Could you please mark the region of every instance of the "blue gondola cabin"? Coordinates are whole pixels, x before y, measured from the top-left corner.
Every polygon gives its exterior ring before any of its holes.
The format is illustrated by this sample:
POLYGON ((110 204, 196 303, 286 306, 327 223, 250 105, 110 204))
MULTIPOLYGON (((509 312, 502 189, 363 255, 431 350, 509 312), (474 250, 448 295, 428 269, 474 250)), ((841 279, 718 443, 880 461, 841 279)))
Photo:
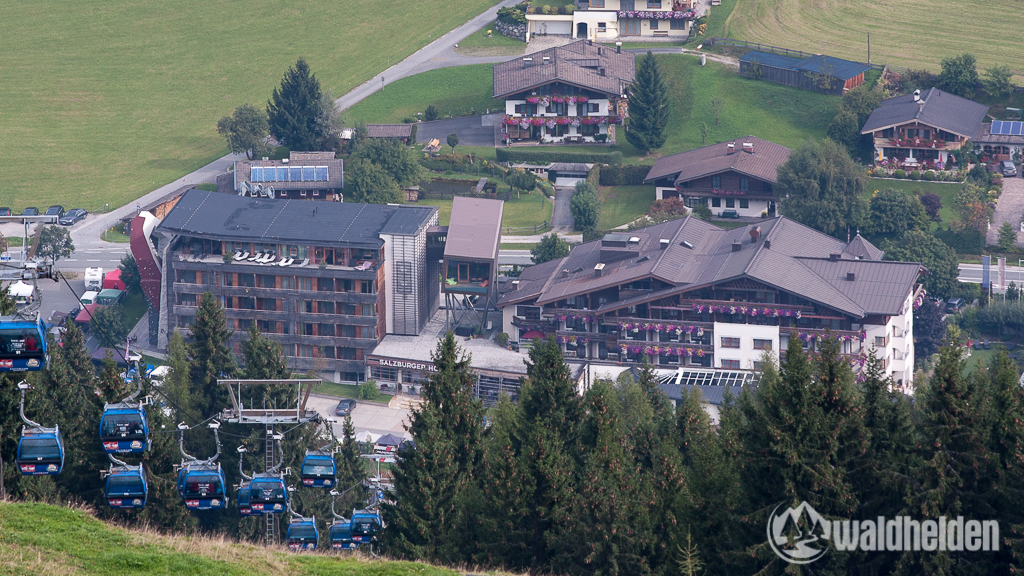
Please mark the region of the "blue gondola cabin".
POLYGON ((358 548, 358 544, 353 542, 350 530, 350 523, 346 522, 342 523, 337 523, 331 526, 329 535, 332 548, 336 550, 353 550, 358 548))
POLYGON ((0 317, 0 372, 40 371, 47 365, 46 332, 45 324, 40 320, 27 320, 11 316, 0 317))
POLYGON ((355 510, 351 522, 351 535, 353 542, 362 544, 376 541, 376 537, 381 527, 381 520, 379 514, 375 512, 367 510, 355 510))
POLYGON ((253 511, 261 513, 283 513, 287 507, 287 489, 282 478, 274 476, 256 476, 250 483, 249 503, 253 511))
POLYGON ((62 469, 65 455, 63 441, 58 428, 33 428, 25 427, 17 448, 17 460, 21 473, 26 476, 37 475, 58 475, 62 469))
POLYGON ((144 411, 141 407, 135 408, 112 408, 108 405, 103 414, 100 429, 100 434, 103 445, 104 451, 108 453, 141 453, 146 450, 148 442, 148 420, 144 411))
POLYGON ((333 488, 335 485, 336 465, 333 456, 326 454, 307 452, 302 464, 300 477, 305 487, 333 488))
POLYGON ((286 539, 288 548, 293 551, 313 551, 317 549, 319 534, 315 524, 315 520, 300 520, 291 522, 287 530, 286 539))
POLYGON ((148 493, 148 485, 144 470, 140 467, 116 468, 107 478, 104 493, 108 503, 113 508, 141 508, 146 504, 148 493))
MULTIPOLYGON (((182 496, 188 510, 207 510, 224 508, 227 504, 225 489, 226 482, 224 474, 219 465, 192 465, 187 467, 183 481, 182 496)), ((182 478, 179 474, 179 483, 182 478)))

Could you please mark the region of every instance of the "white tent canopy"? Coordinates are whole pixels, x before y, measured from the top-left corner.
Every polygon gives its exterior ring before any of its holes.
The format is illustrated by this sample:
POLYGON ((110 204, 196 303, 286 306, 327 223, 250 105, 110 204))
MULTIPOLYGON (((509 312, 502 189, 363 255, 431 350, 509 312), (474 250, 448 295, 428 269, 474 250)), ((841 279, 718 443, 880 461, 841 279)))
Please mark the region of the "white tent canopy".
POLYGON ((32 286, 19 280, 20 281, 14 283, 9 286, 9 293, 11 297, 19 298, 17 297, 27 298, 32 296, 34 290, 32 286))

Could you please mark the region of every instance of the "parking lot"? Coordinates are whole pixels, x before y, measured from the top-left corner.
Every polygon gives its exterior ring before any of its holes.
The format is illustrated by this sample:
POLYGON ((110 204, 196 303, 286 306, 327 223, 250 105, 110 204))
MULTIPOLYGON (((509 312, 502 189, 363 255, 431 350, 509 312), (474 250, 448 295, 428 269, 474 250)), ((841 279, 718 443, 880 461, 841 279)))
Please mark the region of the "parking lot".
MULTIPOLYGON (((375 404, 357 400, 357 404, 351 416, 357 440, 364 441, 369 437, 374 442, 380 435, 389 434, 407 438, 411 437, 404 427, 408 422, 410 411, 406 409, 396 408, 391 408, 385 405, 375 404)), ((336 397, 312 394, 307 403, 307 407, 314 409, 325 417, 335 418, 335 409, 340 399, 336 397)), ((343 421, 338 421, 334 426, 335 435, 340 437, 343 431, 343 421)))

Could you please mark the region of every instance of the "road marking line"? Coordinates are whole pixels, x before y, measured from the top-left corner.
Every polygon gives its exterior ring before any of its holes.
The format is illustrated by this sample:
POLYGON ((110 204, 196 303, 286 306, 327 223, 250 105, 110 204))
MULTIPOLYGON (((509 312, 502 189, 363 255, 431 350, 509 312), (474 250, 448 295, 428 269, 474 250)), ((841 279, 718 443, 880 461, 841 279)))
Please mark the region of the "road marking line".
POLYGON ((96 259, 89 259, 86 261, 91 262, 99 262, 102 260, 96 259))

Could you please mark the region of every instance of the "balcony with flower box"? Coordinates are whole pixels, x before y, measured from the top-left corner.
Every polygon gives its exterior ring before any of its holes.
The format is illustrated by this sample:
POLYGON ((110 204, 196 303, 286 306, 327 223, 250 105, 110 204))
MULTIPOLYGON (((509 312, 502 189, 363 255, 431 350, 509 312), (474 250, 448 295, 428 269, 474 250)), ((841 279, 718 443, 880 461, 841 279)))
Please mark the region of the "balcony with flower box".
POLYGON ((802 315, 813 313, 814 308, 810 306, 784 305, 777 304, 711 300, 681 299, 680 306, 685 310, 700 313, 705 312, 727 314, 742 314, 754 317, 758 316, 779 318, 788 317, 800 319, 802 315))

